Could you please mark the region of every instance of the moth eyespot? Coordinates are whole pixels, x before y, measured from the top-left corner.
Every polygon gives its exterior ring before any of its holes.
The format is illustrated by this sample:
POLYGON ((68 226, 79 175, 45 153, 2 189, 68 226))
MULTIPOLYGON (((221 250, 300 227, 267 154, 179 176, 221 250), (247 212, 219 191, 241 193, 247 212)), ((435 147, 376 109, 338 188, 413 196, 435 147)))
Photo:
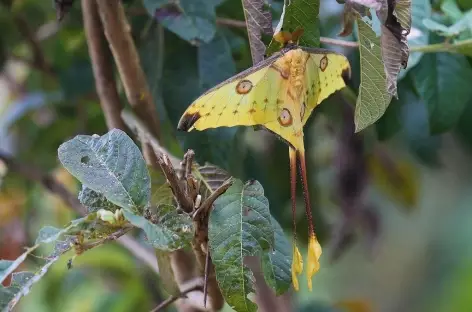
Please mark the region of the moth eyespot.
POLYGON ((320 60, 320 64, 319 66, 321 70, 322 71, 324 72, 328 65, 328 59, 326 55, 320 60))
POLYGON ((278 118, 278 122, 283 126, 286 127, 291 125, 292 123, 292 116, 289 110, 284 108, 281 112, 278 118))
POLYGON ((236 92, 239 94, 246 94, 250 92, 253 86, 251 81, 247 80, 241 80, 236 86, 236 92))

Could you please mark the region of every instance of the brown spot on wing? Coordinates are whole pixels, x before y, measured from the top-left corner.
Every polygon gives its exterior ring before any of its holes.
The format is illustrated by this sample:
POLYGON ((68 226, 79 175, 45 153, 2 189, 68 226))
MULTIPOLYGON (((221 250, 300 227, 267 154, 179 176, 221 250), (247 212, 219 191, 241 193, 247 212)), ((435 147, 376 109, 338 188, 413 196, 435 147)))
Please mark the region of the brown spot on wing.
POLYGON ((246 94, 250 92, 253 86, 252 82, 249 80, 241 80, 236 86, 236 92, 239 94, 246 94))
POLYGON ((197 120, 201 118, 201 116, 199 112, 195 112, 197 113, 190 114, 186 113, 188 114, 183 115, 179 122, 177 129, 183 131, 187 131, 194 125, 197 120))
POLYGON ((321 58, 319 66, 322 72, 324 72, 328 65, 328 59, 326 55, 325 55, 321 58))
POLYGON ((279 124, 285 127, 292 125, 293 121, 292 115, 288 109, 284 108, 281 112, 278 118, 278 120, 279 124))

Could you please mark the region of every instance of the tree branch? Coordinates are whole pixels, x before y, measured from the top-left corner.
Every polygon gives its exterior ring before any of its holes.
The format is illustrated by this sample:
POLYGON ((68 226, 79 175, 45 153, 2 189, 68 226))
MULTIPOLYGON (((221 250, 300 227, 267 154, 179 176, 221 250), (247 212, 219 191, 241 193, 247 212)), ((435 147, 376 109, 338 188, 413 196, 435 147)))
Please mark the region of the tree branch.
POLYGON ((168 298, 157 306, 150 312, 155 312, 160 311, 164 309, 171 304, 177 300, 181 298, 185 298, 188 293, 195 291, 202 291, 202 286, 200 285, 195 285, 183 291, 177 296, 172 296, 168 298))
MULTIPOLYGON (((137 50, 130 33, 130 27, 127 21, 124 10, 120 0, 110 0, 106 1, 96 1, 104 30, 107 39, 116 63, 125 91, 128 100, 134 111, 146 125, 153 136, 158 139, 160 138, 159 128, 159 123, 153 99, 151 94, 143 71, 141 67, 137 50)), ((148 163, 153 166, 156 166, 156 158, 150 146, 146 145, 143 146, 143 153, 148 163)))
POLYGON ((117 128, 126 131, 126 127, 120 115, 122 108, 113 73, 113 69, 110 56, 111 56, 109 49, 104 44, 103 28, 98 13, 98 8, 95 0, 81 0, 84 24, 90 58, 91 58, 97 92, 107 125, 109 129, 117 128))

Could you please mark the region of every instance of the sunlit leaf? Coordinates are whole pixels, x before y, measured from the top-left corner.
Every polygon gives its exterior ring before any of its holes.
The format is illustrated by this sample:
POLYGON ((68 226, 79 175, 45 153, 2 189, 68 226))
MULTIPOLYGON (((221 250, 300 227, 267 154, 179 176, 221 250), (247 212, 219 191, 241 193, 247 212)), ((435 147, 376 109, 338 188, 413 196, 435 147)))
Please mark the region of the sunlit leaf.
POLYGON ((155 217, 155 223, 152 222, 141 216, 137 215, 125 210, 123 212, 126 219, 132 224, 142 229, 145 233, 147 237, 147 242, 155 248, 164 251, 173 251, 188 246, 193 236, 193 226, 191 218, 185 214, 178 214, 174 206, 164 204, 157 207, 155 217))
POLYGON ((264 43, 261 39, 261 34, 272 35, 273 32, 272 27, 272 20, 271 13, 265 5, 265 0, 242 0, 246 22, 253 63, 256 64, 264 59, 264 53, 266 48, 264 43))
POLYGON ((243 263, 244 257, 260 255, 270 250, 274 245, 274 234, 269 210, 268 201, 259 182, 255 181, 250 181, 244 184, 239 180, 235 180, 232 186, 221 196, 215 202, 210 215, 208 236, 211 255, 215 268, 217 280, 224 297, 228 304, 238 312, 247 311, 256 311, 256 305, 247 298, 248 294, 254 291, 254 277, 252 273, 243 263))
POLYGON ((387 78, 385 73, 380 44, 380 40, 370 26, 359 17, 357 20, 360 48, 361 78, 361 83, 359 93, 356 104, 355 113, 355 131, 359 132, 379 119, 383 115, 391 100, 391 97, 387 91, 387 78))
POLYGON ((80 135, 62 144, 58 150, 59 159, 67 170, 78 179, 84 185, 97 192, 102 194, 111 202, 123 208, 133 212, 142 211, 149 201, 150 197, 150 178, 142 155, 139 149, 131 139, 122 130, 114 129, 101 137, 97 135, 92 136, 80 135))

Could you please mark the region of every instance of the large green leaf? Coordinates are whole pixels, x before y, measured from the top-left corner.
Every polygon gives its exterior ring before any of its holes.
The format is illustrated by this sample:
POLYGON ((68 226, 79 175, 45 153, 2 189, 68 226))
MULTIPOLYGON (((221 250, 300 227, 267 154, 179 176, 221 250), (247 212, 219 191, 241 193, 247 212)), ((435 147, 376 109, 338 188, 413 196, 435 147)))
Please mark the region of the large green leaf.
POLYGON ((105 196, 85 186, 84 185, 79 193, 78 198, 82 205, 84 205, 87 209, 88 213, 96 212, 101 209, 109 210, 113 212, 120 207, 107 200, 105 196))
MULTIPOLYGON (((281 18, 277 27, 276 32, 283 28, 284 31, 293 32, 298 28, 302 28, 304 32, 299 42, 300 45, 310 47, 319 47, 320 43, 319 11, 320 4, 320 0, 292 0, 288 1, 286 0, 281 18)), ((267 53, 269 55, 280 49, 280 44, 273 39, 268 46, 267 53)))
POLYGON ((448 130, 455 125, 463 112, 467 102, 472 98, 472 89, 469 82, 472 81, 472 68, 470 64, 464 56, 445 53, 425 54, 413 73, 415 84, 418 92, 427 105, 429 116, 429 124, 431 133, 435 134, 443 132, 448 130))
POLYGON ((209 42, 215 34, 216 28, 216 17, 215 8, 221 1, 195 0, 182 0, 178 1, 164 0, 145 0, 144 4, 150 15, 156 18, 164 26, 185 40, 190 41, 198 41, 209 42))
POLYGON ((277 295, 280 295, 287 291, 291 285, 292 280, 291 273, 291 268, 292 252, 291 245, 284 234, 283 230, 277 221, 272 216, 271 221, 274 232, 275 243, 274 245, 274 249, 262 255, 262 267, 265 279, 268 285, 274 290, 277 295))
POLYGON ((129 137, 122 130, 114 129, 102 136, 94 135, 93 136, 79 135, 61 145, 58 150, 59 159, 67 170, 86 186, 95 191, 102 194, 111 202, 127 210, 134 212, 141 212, 148 203, 150 198, 150 178, 142 155, 139 149, 129 137))
POLYGON ((191 218, 185 214, 178 214, 175 207, 171 205, 163 204, 158 206, 155 213, 156 220, 155 224, 141 216, 136 215, 128 211, 123 211, 125 218, 132 224, 142 229, 146 234, 148 243, 152 245, 155 248, 165 251, 172 251, 183 248, 189 245, 193 235, 193 226, 191 218))
POLYGON ((391 97, 387 90, 387 78, 385 73, 380 44, 380 40, 370 26, 359 16, 357 19, 359 42, 361 71, 361 83, 355 109, 355 128, 356 132, 360 131, 377 121, 385 112, 391 100, 391 97))
POLYGON ((239 180, 235 180, 232 186, 221 196, 215 201, 213 210, 210 215, 208 236, 211 255, 215 267, 216 277, 223 295, 230 306, 237 311, 256 311, 256 305, 247 298, 248 294, 254 291, 254 277, 252 273, 243 263, 244 257, 249 256, 261 255, 274 247, 274 234, 272 226, 268 200, 264 195, 263 187, 256 181, 250 181, 244 184, 239 180))

